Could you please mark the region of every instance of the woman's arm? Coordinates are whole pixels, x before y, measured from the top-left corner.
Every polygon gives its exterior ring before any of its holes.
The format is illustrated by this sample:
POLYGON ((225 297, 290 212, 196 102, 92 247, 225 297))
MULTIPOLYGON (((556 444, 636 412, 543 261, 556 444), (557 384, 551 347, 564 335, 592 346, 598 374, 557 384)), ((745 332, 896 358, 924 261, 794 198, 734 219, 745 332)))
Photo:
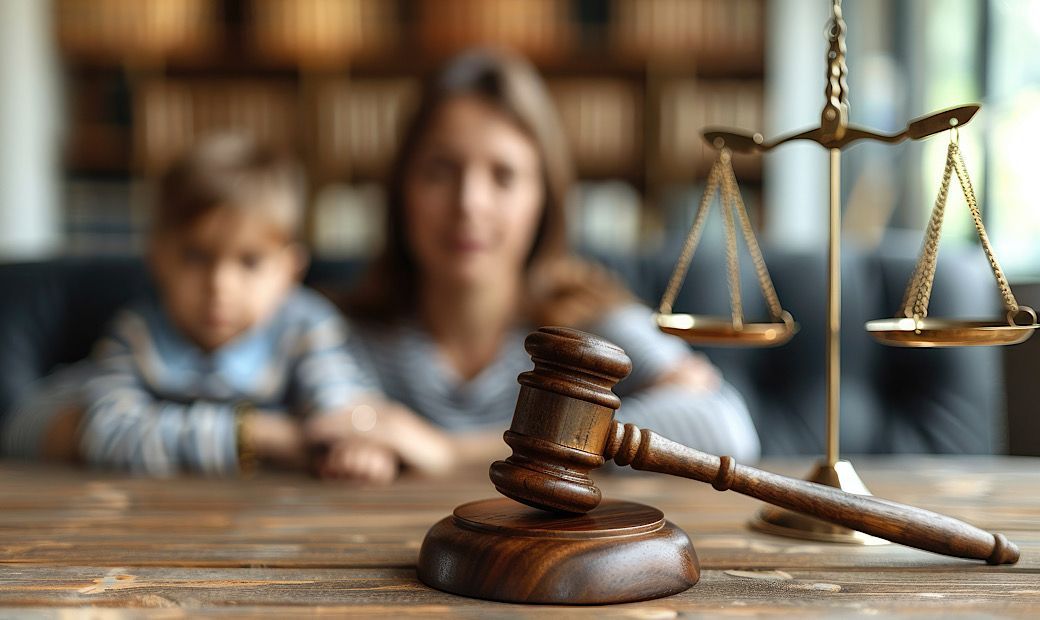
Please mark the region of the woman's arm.
POLYGON ((640 427, 653 430, 670 439, 706 452, 732 456, 739 461, 747 463, 756 461, 760 455, 759 439, 742 398, 730 384, 724 383, 712 391, 693 390, 683 386, 664 383, 648 387, 622 398, 622 405, 617 414, 618 422, 633 423, 640 427))
POLYGON ((617 420, 654 430, 673 440, 710 453, 730 455, 741 461, 750 462, 757 460, 760 454, 759 439, 743 399, 735 389, 723 380, 715 367, 702 355, 692 352, 684 342, 656 330, 650 309, 638 304, 629 304, 612 311, 603 319, 591 326, 590 330, 622 347, 633 361, 633 371, 616 389, 623 402, 617 414, 617 420))
POLYGON ((619 383, 615 391, 623 400, 616 419, 657 431, 678 442, 710 452, 731 455, 744 461, 756 461, 760 452, 759 440, 744 402, 734 388, 723 381, 715 367, 702 355, 695 353, 683 342, 659 331, 653 323, 651 311, 634 300, 612 273, 594 263, 577 259, 560 260, 534 274, 535 294, 532 301, 532 316, 537 324, 566 325, 592 332, 622 347, 632 360, 633 368, 630 376, 619 383))

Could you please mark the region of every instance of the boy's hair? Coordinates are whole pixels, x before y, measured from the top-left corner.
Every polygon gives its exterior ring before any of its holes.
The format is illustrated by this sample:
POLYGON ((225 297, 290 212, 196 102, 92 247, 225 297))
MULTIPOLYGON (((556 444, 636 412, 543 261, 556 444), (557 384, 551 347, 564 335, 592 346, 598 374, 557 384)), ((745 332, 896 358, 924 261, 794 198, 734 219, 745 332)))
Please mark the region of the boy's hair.
POLYGON ((257 212, 269 217, 282 229, 288 239, 294 239, 299 235, 303 220, 304 202, 304 183, 302 169, 294 158, 283 152, 263 146, 249 136, 238 134, 216 134, 200 140, 169 167, 159 180, 157 205, 152 222, 152 234, 160 235, 183 230, 205 215, 218 208, 229 207, 257 212))

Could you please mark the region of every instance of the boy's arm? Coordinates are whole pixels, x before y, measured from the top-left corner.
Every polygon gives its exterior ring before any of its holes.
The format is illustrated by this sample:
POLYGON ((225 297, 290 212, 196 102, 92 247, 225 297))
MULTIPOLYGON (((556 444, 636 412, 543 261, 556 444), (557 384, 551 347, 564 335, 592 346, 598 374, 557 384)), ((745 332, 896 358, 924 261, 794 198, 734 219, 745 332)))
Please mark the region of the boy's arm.
POLYGON ((128 313, 121 316, 111 334, 99 343, 94 356, 100 373, 86 385, 85 415, 80 430, 80 447, 83 458, 90 464, 120 468, 156 475, 168 475, 185 469, 219 476, 239 471, 236 413, 232 406, 206 402, 184 404, 160 400, 155 397, 144 380, 141 367, 135 355, 146 355, 148 334, 142 318, 128 313))
POLYGON ((343 412, 347 408, 359 404, 381 399, 378 381, 369 368, 359 364, 356 352, 348 341, 349 325, 328 302, 312 298, 307 300, 307 321, 301 332, 297 359, 293 367, 294 398, 293 410, 307 417, 343 412))

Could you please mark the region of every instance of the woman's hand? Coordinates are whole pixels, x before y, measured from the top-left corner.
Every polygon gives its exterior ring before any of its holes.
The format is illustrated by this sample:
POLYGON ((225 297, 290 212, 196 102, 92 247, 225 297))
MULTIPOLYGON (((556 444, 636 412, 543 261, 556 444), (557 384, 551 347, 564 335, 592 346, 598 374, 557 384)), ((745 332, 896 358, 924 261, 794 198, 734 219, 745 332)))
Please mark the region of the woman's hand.
POLYGON ((348 440, 361 440, 379 445, 392 451, 403 464, 430 476, 447 472, 457 464, 453 439, 445 432, 429 423, 401 404, 386 400, 372 399, 346 408, 341 411, 312 417, 304 424, 304 435, 308 443, 333 447, 348 440))
POLYGON ((722 380, 721 373, 705 356, 690 354, 673 367, 658 377, 654 385, 676 385, 686 387, 696 391, 714 392, 720 387, 722 380))
POLYGON ((378 443, 360 438, 348 438, 334 443, 325 455, 320 458, 316 464, 316 472, 321 478, 332 479, 343 479, 376 484, 388 484, 395 480, 399 473, 400 462, 395 451, 378 443))

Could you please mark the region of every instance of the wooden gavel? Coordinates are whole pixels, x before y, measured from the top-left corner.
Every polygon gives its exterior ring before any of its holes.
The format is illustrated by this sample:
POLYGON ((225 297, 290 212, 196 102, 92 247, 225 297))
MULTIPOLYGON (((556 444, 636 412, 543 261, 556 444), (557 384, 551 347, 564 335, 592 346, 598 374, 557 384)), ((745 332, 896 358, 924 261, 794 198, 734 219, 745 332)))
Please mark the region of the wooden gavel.
POLYGON ((511 457, 491 464, 490 477, 499 492, 524 504, 549 511, 584 514, 600 504, 601 494, 588 473, 611 459, 619 465, 707 482, 720 491, 730 490, 890 541, 945 555, 986 560, 990 564, 1013 564, 1019 559, 1019 549, 1002 534, 993 534, 947 516, 874 497, 852 494, 827 486, 778 475, 735 463, 733 457, 709 455, 630 424, 621 425, 612 418, 621 401, 612 391, 613 386, 631 372, 631 362, 622 349, 594 336, 568 328, 546 327, 530 334, 524 344, 536 367, 517 378, 522 387, 510 429, 503 437, 513 451, 511 457))

